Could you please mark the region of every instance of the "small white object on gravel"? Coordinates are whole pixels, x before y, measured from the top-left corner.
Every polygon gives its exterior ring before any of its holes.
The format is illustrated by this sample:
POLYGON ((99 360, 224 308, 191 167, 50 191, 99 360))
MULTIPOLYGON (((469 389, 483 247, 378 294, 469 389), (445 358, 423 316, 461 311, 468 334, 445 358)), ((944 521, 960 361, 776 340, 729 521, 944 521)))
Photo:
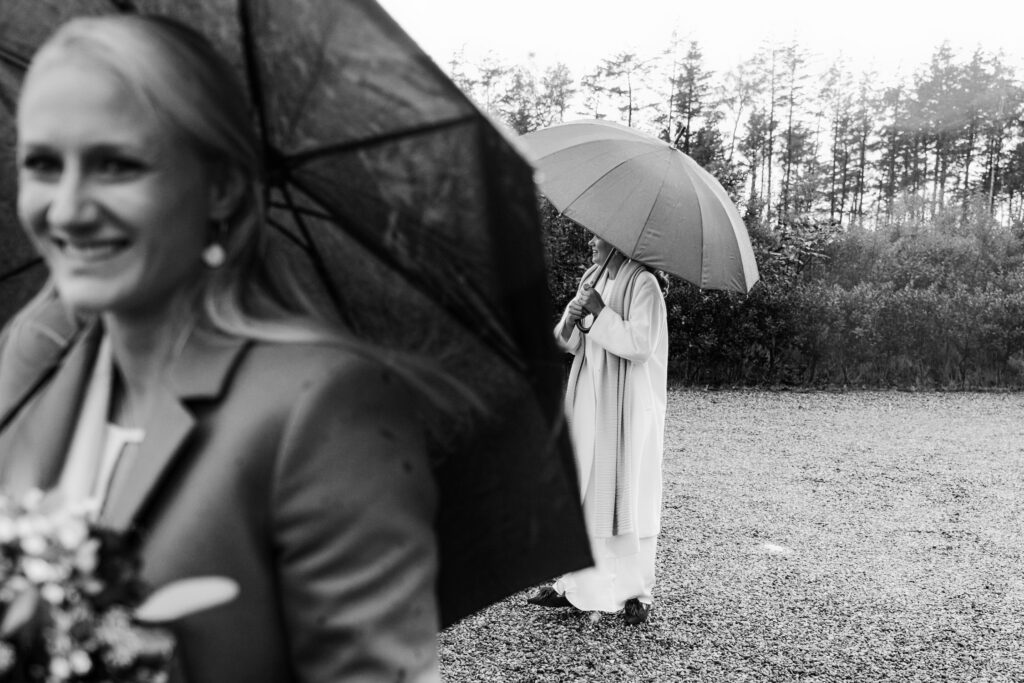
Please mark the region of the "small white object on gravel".
POLYGON ((793 549, 782 545, 770 543, 764 543, 762 547, 770 554, 776 554, 787 555, 793 553, 793 549))

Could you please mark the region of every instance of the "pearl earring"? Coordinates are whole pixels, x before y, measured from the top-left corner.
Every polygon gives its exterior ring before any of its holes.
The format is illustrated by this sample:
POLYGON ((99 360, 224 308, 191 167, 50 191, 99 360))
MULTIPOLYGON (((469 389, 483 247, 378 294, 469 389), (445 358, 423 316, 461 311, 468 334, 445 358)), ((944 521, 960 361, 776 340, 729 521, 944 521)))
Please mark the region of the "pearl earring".
POLYGON ((226 259, 226 253, 224 247, 218 242, 213 242, 203 249, 201 256, 203 261, 206 266, 212 269, 216 269, 223 265, 226 259))
POLYGON ((227 234, 228 228, 228 224, 226 220, 221 219, 216 226, 214 239, 204 248, 201 254, 202 260, 207 267, 211 269, 216 269, 222 266, 226 260, 226 251, 220 240, 227 234))

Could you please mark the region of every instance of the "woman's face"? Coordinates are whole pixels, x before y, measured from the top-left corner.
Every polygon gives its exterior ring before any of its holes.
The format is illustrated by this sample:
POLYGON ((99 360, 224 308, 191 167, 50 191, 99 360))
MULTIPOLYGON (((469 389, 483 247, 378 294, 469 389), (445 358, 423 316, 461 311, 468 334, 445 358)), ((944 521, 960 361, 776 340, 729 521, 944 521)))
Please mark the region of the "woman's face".
POLYGON ((588 243, 591 249, 592 262, 598 265, 603 264, 608 256, 614 250, 613 246, 596 235, 592 235, 588 243))
POLYGON ((209 172, 199 155, 170 131, 118 77, 103 67, 63 58, 30 75, 21 97, 18 113, 19 215, 22 225, 46 261, 61 297, 75 309, 128 316, 158 314, 202 274, 201 252, 208 240, 211 202, 209 172))

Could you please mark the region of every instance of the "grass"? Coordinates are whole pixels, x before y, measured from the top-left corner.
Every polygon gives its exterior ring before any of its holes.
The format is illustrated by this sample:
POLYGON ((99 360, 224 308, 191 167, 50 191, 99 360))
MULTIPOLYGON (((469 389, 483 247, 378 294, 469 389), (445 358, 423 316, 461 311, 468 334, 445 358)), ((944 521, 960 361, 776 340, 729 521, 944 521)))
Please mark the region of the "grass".
POLYGON ((445 630, 439 643, 445 681, 1024 681, 1024 396, 1015 393, 787 392, 707 392, 683 390, 670 392, 666 435, 664 508, 654 609, 649 623, 627 628, 618 615, 591 616, 568 609, 548 610, 526 605, 524 591, 445 630))

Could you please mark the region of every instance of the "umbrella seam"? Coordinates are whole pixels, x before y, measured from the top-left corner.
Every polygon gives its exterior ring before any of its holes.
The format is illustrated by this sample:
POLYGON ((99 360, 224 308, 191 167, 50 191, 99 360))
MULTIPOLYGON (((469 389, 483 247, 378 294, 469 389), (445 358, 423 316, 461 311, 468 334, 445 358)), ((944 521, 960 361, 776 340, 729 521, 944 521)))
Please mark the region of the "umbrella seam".
MULTIPOLYGON (((303 242, 300 238, 293 234, 282 222, 278 221, 273 218, 268 216, 266 220, 268 224, 275 228, 280 234, 289 240, 301 249, 305 251, 311 248, 311 245, 303 242)), ((277 208, 281 208, 287 210, 287 206, 281 205, 277 208)))
POLYGON ((631 251, 631 253, 635 254, 642 238, 646 231, 646 228, 657 204, 657 200, 660 196, 662 190, 665 186, 666 179, 668 174, 666 173, 662 175, 660 184, 658 189, 654 196, 655 200, 651 204, 648 214, 644 221, 643 226, 638 232, 636 240, 631 251))
MULTIPOLYGON (((376 244, 370 240, 365 239, 356 231, 346 230, 347 234, 353 238, 364 248, 372 253, 391 270, 402 275, 409 283, 417 287, 429 299, 472 335, 485 342, 491 342, 495 344, 492 348, 509 367, 518 370, 523 369, 523 364, 516 354, 514 344, 510 344, 504 335, 496 335, 491 329, 481 330, 478 320, 467 320, 465 316, 431 293, 422 280, 401 267, 399 263, 385 250, 378 249, 376 244)), ((301 191, 314 201, 324 203, 315 192, 292 177, 291 181, 295 188, 301 191)), ((326 284, 330 282, 329 278, 325 280, 326 284)), ((337 216, 334 221, 339 222, 337 216)))
MULTIPOLYGON (((701 280, 700 287, 704 287, 705 275, 705 259, 708 263, 708 267, 710 270, 710 257, 707 252, 706 236, 704 228, 703 207, 698 198, 697 205, 697 211, 700 218, 702 228, 700 232, 700 251, 702 259, 701 270, 701 280)), ((699 166, 694 160, 694 165, 699 166)))
POLYGON ((30 60, 15 52, 4 47, 0 46, 0 60, 9 64, 17 68, 26 69, 30 60))
MULTIPOLYGON (((291 211, 300 232, 307 242, 306 250, 309 257, 320 278, 326 283, 331 282, 326 266, 317 250, 307 225, 301 213, 295 210, 295 203, 287 186, 282 186, 280 189, 286 203, 291 211)), ((327 292, 332 301, 339 316, 349 327, 353 327, 351 319, 348 315, 339 296, 334 287, 327 286, 327 292)))
POLYGON ((441 67, 428 55, 418 45, 408 34, 404 28, 377 2, 364 3, 367 16, 371 16, 381 23, 382 28, 400 36, 407 42, 409 46, 418 53, 420 66, 430 70, 441 82, 446 89, 448 95, 455 97, 471 107, 479 118, 482 109, 462 90, 458 87, 441 67))
MULTIPOLYGON (((695 284, 698 288, 705 289, 706 282, 705 263, 708 258, 706 251, 706 243, 703 214, 703 207, 699 199, 698 184, 691 173, 685 173, 682 177, 690 186, 693 192, 697 215, 701 228, 699 233, 700 274, 698 280, 695 284)), ((703 170, 698 163, 680 150, 674 150, 682 155, 681 159, 685 168, 688 162, 692 164, 699 169, 703 170)))
POLYGON ((272 200, 267 202, 268 208, 272 208, 288 210, 300 212, 304 215, 310 217, 329 221, 334 219, 327 211, 318 211, 303 207, 303 208, 296 207, 284 202, 274 201, 272 200))
MULTIPOLYGON (((306 87, 302 89, 292 103, 291 110, 286 117, 287 123, 287 132, 282 135, 282 140, 291 139, 295 132, 302 111, 315 89, 313 85, 318 79, 327 59, 326 51, 323 47, 325 43, 323 35, 321 34, 316 56, 310 69, 311 75, 307 80, 306 87)), ((335 6, 335 12, 339 11, 335 6)), ((335 14, 332 20, 337 18, 335 14)))
POLYGON ((290 168, 300 165, 310 160, 331 154, 383 144, 401 138, 434 132, 459 125, 471 123, 477 120, 477 115, 467 114, 456 118, 441 121, 428 125, 403 129, 386 133, 376 136, 297 152, 286 156, 284 160, 290 168))
POLYGON ((263 161, 269 167, 269 162, 274 156, 274 152, 270 142, 269 125, 266 117, 264 97, 261 79, 256 61, 256 49, 252 34, 251 18, 248 0, 239 0, 238 9, 238 18, 245 64, 245 72, 259 125, 261 142, 263 150, 263 161))
POLYGON ((34 267, 41 265, 43 262, 43 258, 35 258, 24 264, 0 276, 0 282, 3 282, 18 276, 34 267))
POLYGON ((618 163, 603 173, 592 182, 581 190, 574 199, 567 203, 563 213, 571 208, 583 195, 611 173, 622 166, 636 159, 663 150, 652 150, 628 158, 618 163))

